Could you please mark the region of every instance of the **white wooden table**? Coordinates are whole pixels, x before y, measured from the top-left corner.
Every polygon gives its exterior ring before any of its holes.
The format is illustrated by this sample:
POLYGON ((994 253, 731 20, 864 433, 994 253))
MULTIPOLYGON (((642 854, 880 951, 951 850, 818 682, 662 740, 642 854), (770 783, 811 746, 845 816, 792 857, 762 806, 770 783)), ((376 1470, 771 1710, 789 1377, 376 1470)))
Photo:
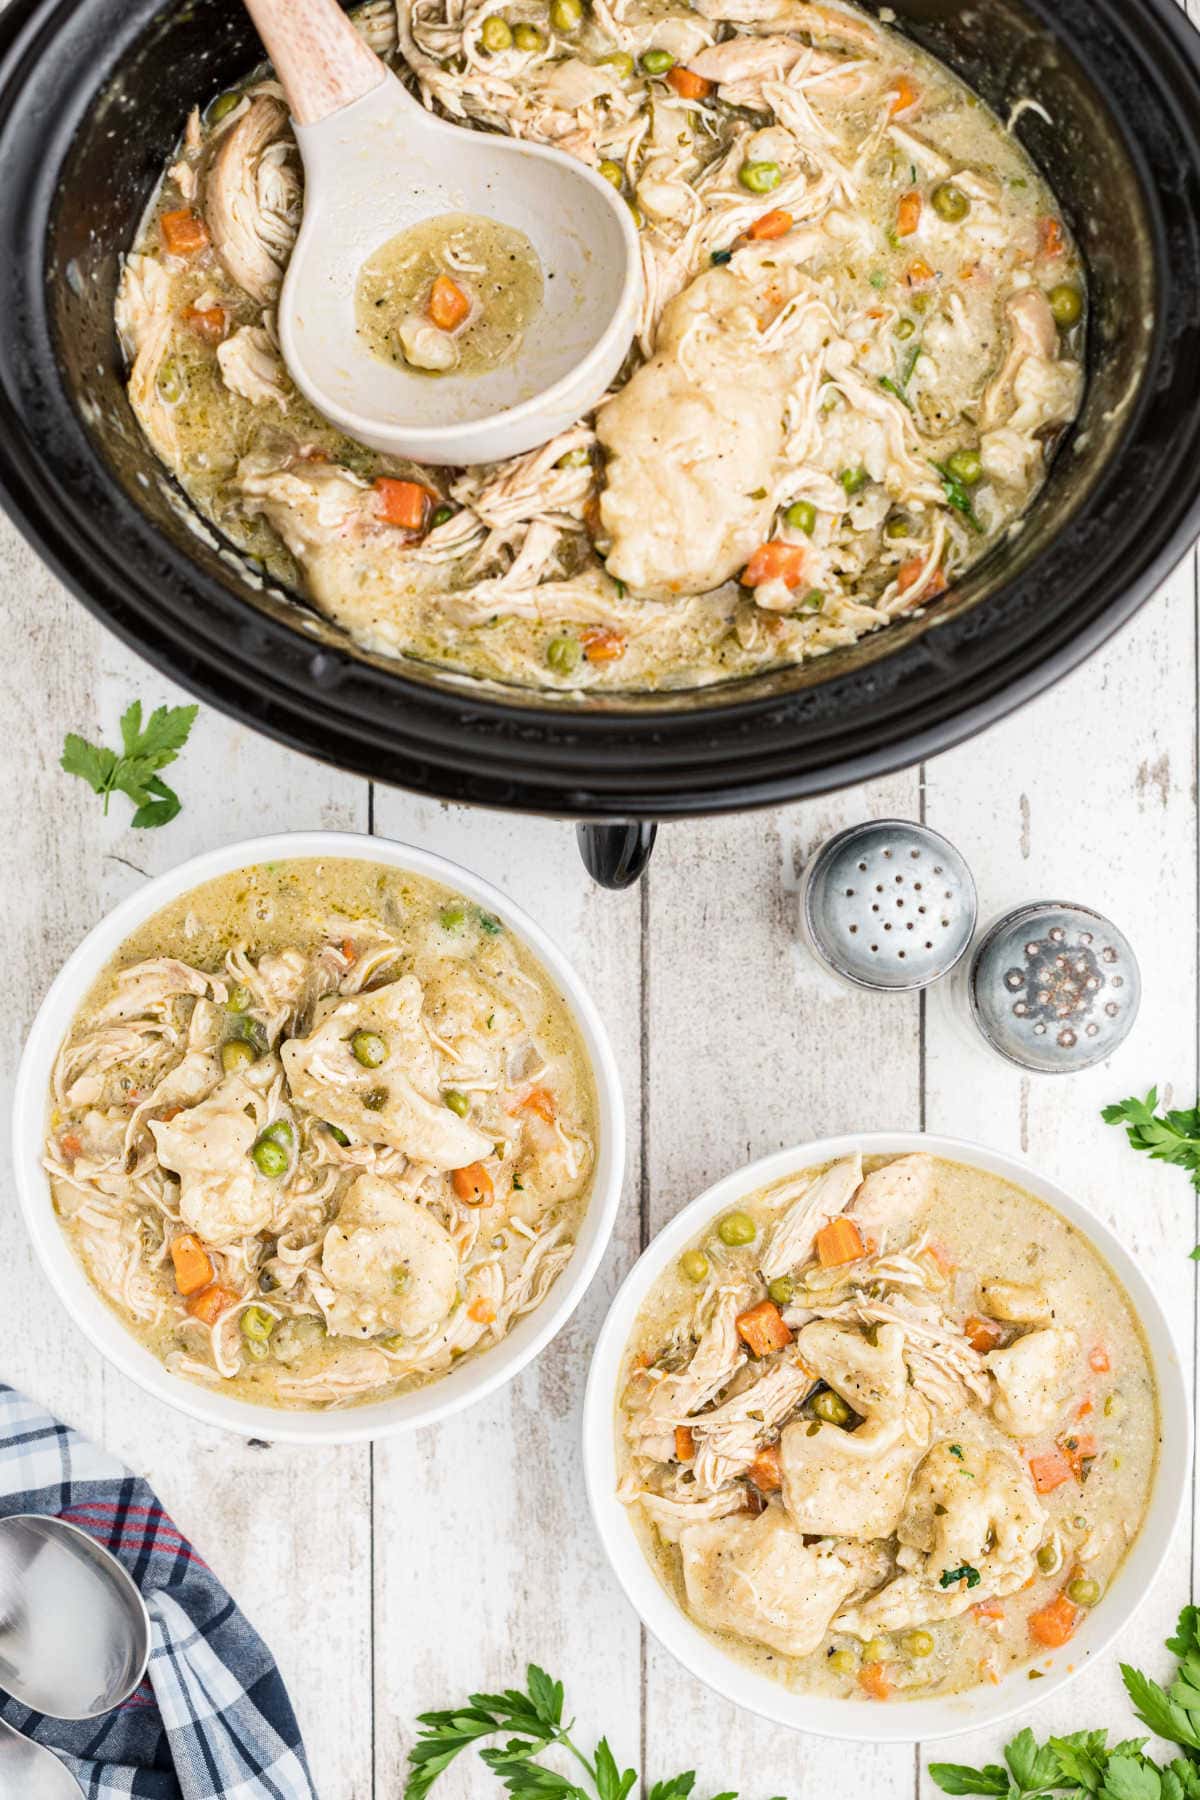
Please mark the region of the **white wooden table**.
MULTIPOLYGON (((624 1210, 600 1275, 569 1328, 521 1380, 444 1428, 374 1446, 317 1452, 234 1439, 189 1423, 102 1364, 51 1294, 26 1245, 6 1177, 7 1238, 0 1262, 0 1372, 143 1472, 275 1649, 301 1718, 322 1800, 399 1800, 414 1714, 517 1679, 531 1658, 562 1677, 584 1734, 608 1730, 619 1757, 656 1777, 696 1766, 703 1792, 737 1788, 745 1800, 910 1800, 933 1793, 920 1746, 851 1747, 772 1729, 713 1697, 644 1636, 604 1562, 584 1504, 578 1421, 590 1346, 613 1289, 643 1243, 699 1188, 747 1159, 798 1140, 853 1128, 929 1127, 1022 1153, 1097 1208, 1141 1258, 1188 1349, 1195 1340, 1195 1197, 1184 1174, 1137 1158, 1097 1117, 1101 1104, 1159 1081, 1190 1103, 1197 1085, 1196 587, 1189 563, 1108 648, 1050 694, 972 743, 908 773, 797 807, 666 829, 641 888, 616 897, 588 885, 568 825, 451 809, 336 774, 204 711, 172 777, 185 801, 181 817, 162 832, 133 833, 119 797, 106 821, 93 795, 56 766, 66 730, 113 735, 123 705, 184 697, 92 622, 4 525, 0 569, 9 622, 0 668, 1 834, 9 996, 0 1013, 0 1063, 10 1086, 26 1025, 60 961, 97 918, 144 879, 205 848, 263 831, 324 826, 376 832, 443 850, 501 884, 545 924, 581 968, 607 1021, 624 1074, 631 1130, 624 1210), (1107 910, 1132 938, 1145 978, 1141 1019, 1112 1064, 1073 1078, 1029 1079, 965 1044, 938 989, 925 1000, 860 997, 832 986, 796 943, 794 893, 805 854, 834 828, 869 814, 921 816, 961 846, 978 878, 982 914, 1031 896, 1078 898, 1107 910)), ((1190 1590, 1192 1544, 1185 1528, 1120 1653, 1163 1670, 1162 1641, 1190 1590)), ((1039 1731, 1129 1724, 1113 1658, 1030 1715, 1039 1731)), ((466 1757, 437 1793, 501 1795, 480 1765, 466 1757)), ((955 1741, 955 1760, 985 1761, 1000 1748, 996 1733, 955 1741)))

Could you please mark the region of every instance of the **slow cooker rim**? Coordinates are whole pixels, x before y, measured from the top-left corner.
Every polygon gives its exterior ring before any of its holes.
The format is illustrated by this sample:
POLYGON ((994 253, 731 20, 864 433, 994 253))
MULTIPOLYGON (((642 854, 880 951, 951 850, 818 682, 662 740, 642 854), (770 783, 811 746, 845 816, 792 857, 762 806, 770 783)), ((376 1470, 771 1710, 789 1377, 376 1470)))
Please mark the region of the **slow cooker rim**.
MULTIPOLYGON (((1094 587, 1087 621, 1049 651, 1032 639, 996 666, 975 703, 966 710, 936 693, 915 725, 888 718, 884 743, 852 749, 824 734, 813 766, 791 767, 786 744, 771 750, 766 769, 731 755, 730 734, 757 720, 786 712, 797 695, 722 697, 712 706, 676 714, 610 706, 599 712, 562 711, 453 687, 428 687, 399 671, 382 670, 331 644, 314 645, 299 631, 223 589, 162 539, 155 551, 179 566, 183 581, 212 591, 211 638, 231 610, 253 626, 274 669, 284 675, 315 652, 346 682, 321 687, 331 717, 315 747, 300 711, 314 691, 310 668, 266 698, 249 685, 246 670, 215 658, 130 580, 107 540, 90 537, 90 520, 75 521, 90 555, 62 529, 62 489, 15 414, 9 423, 30 452, 23 472, 9 445, 0 450, 0 501, 35 547, 91 611, 152 662, 220 707, 302 751, 447 798, 477 798, 494 805, 545 809, 595 817, 672 816, 768 804, 899 769, 959 741, 1033 697, 1090 654, 1140 606, 1200 529, 1200 492, 1176 512, 1172 527, 1132 581, 1107 574, 1094 587), (356 709, 364 687, 411 713, 409 732, 384 749, 364 734, 356 709), (469 724, 486 735, 487 774, 480 774, 478 741, 462 750, 462 733, 469 724), (548 745, 567 758, 548 778, 543 759, 548 745), (501 746, 492 734, 499 725, 518 732, 501 746)), ((1198 39, 1172 0, 1139 0, 1173 38, 1194 83, 1200 86, 1198 39)), ((60 0, 13 0, 21 49, 61 12, 60 0)), ((62 396, 85 453, 122 507, 141 519, 88 440, 66 395, 62 396)), ((937 624, 914 644, 881 655, 891 659, 920 658, 928 645, 948 651, 956 620, 937 624)), ((1162 230, 1152 187, 1139 166, 1149 217, 1162 230)), ((861 683, 864 670, 833 677, 851 688, 861 683)), ((1153 368, 1147 369, 1138 403, 1148 405, 1153 368)), ((1037 560, 1017 579, 1034 579, 1037 560)), ((1160 334, 1156 331, 1151 353, 1161 356, 1160 334)))

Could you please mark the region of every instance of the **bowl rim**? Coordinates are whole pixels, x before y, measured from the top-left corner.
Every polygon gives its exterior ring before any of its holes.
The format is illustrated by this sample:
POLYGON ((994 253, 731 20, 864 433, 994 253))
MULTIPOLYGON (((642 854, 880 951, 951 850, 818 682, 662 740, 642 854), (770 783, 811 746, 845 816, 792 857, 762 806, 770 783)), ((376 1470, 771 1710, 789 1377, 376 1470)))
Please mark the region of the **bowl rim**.
POLYGON ((605 1025, 581 978, 550 936, 504 891, 451 859, 399 840, 362 833, 317 830, 267 834, 201 852, 146 882, 95 923, 56 973, 27 1032, 15 1083, 11 1117, 14 1173, 21 1214, 43 1272, 73 1322, 97 1350, 140 1387, 199 1422, 269 1441, 329 1445, 371 1441, 431 1425, 494 1393, 533 1360, 569 1321, 597 1271, 616 1223, 626 1160, 624 1103, 620 1077, 605 1025), (596 1090, 600 1138, 590 1197, 569 1261, 543 1303, 492 1349, 464 1362, 431 1384, 385 1400, 325 1411, 294 1411, 255 1404, 174 1376, 145 1348, 89 1282, 50 1204, 49 1183, 40 1163, 52 1064, 82 996, 131 933, 172 900, 210 880, 262 861, 310 859, 371 861, 441 882, 496 913, 535 955, 567 1005, 582 1041, 596 1090))
POLYGON ((865 1742, 933 1742, 1025 1715, 1105 1653, 1134 1615, 1161 1571, 1187 1500, 1193 1429, 1183 1360, 1172 1324, 1130 1251, 1092 1209, 1044 1176, 1023 1157, 943 1134, 909 1131, 846 1132, 771 1153, 725 1175, 688 1203, 652 1238, 615 1295, 595 1345, 584 1402, 582 1429, 585 1484, 591 1515, 607 1559, 628 1601, 657 1642, 698 1679, 719 1695, 776 1724, 822 1737, 865 1742), (654 1572, 616 1495, 615 1389, 622 1356, 638 1309, 654 1280, 705 1220, 755 1190, 798 1170, 859 1151, 867 1156, 922 1152, 980 1168, 1025 1187, 1084 1233, 1126 1290, 1142 1327, 1157 1384, 1159 1401, 1158 1460, 1145 1520, 1120 1566, 1109 1595, 1118 1602, 1090 1614, 1067 1652, 1075 1661, 1048 1669, 1033 1699, 1020 1664, 1000 1684, 884 1708, 875 1703, 796 1692, 730 1657, 680 1609, 654 1572))

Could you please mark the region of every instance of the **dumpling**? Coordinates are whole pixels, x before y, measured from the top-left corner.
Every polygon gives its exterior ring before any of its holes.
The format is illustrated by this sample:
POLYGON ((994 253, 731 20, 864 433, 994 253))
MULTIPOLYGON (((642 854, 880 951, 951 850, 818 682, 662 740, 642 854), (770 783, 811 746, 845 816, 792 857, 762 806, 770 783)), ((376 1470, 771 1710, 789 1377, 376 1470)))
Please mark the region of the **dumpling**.
POLYGON ((351 1187, 323 1241, 322 1272, 337 1296, 325 1315, 333 1334, 369 1336, 386 1330, 415 1338, 441 1324, 457 1299, 460 1261, 454 1241, 438 1220, 384 1179, 363 1174, 351 1187))

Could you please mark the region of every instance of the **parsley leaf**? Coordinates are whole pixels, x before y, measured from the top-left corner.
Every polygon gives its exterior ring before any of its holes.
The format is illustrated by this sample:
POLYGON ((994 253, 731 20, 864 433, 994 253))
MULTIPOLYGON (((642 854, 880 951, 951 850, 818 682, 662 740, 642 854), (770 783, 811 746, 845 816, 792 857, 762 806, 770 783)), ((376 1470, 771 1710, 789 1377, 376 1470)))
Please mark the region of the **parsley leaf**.
POLYGON ((120 719, 122 749, 120 754, 107 747, 93 744, 73 732, 65 736, 60 764, 64 771, 84 779, 95 793, 102 796, 106 816, 113 791, 124 792, 136 808, 130 824, 138 830, 163 826, 177 815, 182 805, 176 793, 159 776, 157 772, 173 761, 186 742, 199 708, 194 705, 172 708, 160 705, 143 725, 141 701, 134 700, 120 719))
POLYGON ((952 1795, 975 1795, 1006 1796, 1010 1793, 1010 1779, 1006 1770, 996 1765, 988 1765, 981 1769, 974 1769, 968 1766, 945 1763, 932 1763, 927 1767, 930 1778, 945 1792, 952 1795))
POLYGON ((939 1584, 943 1589, 947 1589, 965 1578, 968 1591, 980 1584, 982 1578, 979 1571, 971 1565, 965 1563, 955 1569, 943 1571, 939 1579, 939 1584))
POLYGON ((933 466, 941 478, 946 503, 964 517, 971 528, 976 531, 981 531, 982 527, 974 511, 969 492, 964 483, 950 471, 948 465, 933 462, 933 466))

